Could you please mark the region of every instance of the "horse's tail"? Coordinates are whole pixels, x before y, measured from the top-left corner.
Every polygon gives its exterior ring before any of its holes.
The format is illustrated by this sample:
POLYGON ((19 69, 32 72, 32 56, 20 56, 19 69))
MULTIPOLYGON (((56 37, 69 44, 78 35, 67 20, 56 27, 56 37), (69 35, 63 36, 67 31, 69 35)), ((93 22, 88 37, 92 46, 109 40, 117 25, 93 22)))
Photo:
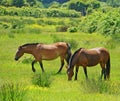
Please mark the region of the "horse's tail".
POLYGON ((69 61, 72 54, 71 49, 71 47, 69 43, 66 43, 68 48, 67 51, 66 59, 67 63, 68 65, 69 63, 69 61))
POLYGON ((110 77, 110 56, 109 58, 106 65, 106 73, 108 80, 110 77))

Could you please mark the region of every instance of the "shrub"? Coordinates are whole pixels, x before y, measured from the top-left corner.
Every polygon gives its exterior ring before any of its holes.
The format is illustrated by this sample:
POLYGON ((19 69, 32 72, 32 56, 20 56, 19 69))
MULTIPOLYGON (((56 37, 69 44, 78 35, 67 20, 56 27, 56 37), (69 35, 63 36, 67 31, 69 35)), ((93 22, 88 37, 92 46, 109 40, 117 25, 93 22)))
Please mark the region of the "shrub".
POLYGON ((0 15, 4 16, 2 15, 17 16, 25 16, 29 17, 27 16, 36 18, 43 17, 80 17, 81 14, 80 13, 75 11, 76 10, 71 10, 67 11, 69 10, 57 9, 44 9, 29 7, 24 7, 20 8, 12 7, 1 7, 0 5, 0 15))
POLYGON ((77 27, 71 27, 67 29, 69 30, 68 31, 72 33, 75 32, 77 32, 77 27))
POLYGON ((107 10, 106 8, 106 13, 104 13, 100 11, 95 12, 90 15, 89 15, 86 17, 82 18, 81 22, 79 22, 79 30, 83 32, 89 33, 98 32, 106 36, 107 35, 113 35, 119 33, 120 33, 120 18, 119 20, 120 14, 119 15, 120 10, 118 9, 111 9, 107 10))
POLYGON ((59 32, 67 32, 68 26, 67 26, 63 25, 65 26, 60 26, 56 27, 56 31, 59 32))
POLYGON ((35 73, 33 77, 32 78, 32 83, 35 85, 42 87, 50 87, 51 81, 50 79, 50 75, 45 73, 42 74, 38 73, 36 75, 35 73))

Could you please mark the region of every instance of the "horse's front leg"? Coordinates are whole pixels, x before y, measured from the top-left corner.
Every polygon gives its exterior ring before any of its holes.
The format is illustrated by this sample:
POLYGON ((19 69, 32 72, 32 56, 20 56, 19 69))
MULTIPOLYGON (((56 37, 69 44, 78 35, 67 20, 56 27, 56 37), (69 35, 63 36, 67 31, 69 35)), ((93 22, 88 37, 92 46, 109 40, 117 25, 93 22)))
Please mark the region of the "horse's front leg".
POLYGON ((43 64, 41 60, 39 63, 42 70, 43 73, 44 71, 43 64))
POLYGON ((56 73, 60 73, 64 65, 64 60, 61 59, 61 66, 58 72, 56 73))
POLYGON ((36 63, 35 59, 33 62, 32 60, 32 71, 35 72, 36 71, 34 67, 35 62, 36 63))
POLYGON ((74 80, 77 80, 77 76, 79 68, 79 66, 76 66, 75 78, 74 80))

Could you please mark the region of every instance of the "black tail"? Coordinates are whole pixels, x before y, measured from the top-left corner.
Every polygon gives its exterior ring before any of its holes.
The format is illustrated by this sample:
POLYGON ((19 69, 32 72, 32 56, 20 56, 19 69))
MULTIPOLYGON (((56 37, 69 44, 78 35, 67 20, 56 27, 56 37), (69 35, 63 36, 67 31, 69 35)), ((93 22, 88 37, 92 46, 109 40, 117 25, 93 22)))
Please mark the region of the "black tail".
POLYGON ((66 43, 68 47, 66 58, 67 64, 69 64, 69 61, 72 54, 70 44, 68 43, 66 43))
POLYGON ((106 71, 107 77, 109 80, 110 76, 110 58, 109 58, 106 65, 106 71))

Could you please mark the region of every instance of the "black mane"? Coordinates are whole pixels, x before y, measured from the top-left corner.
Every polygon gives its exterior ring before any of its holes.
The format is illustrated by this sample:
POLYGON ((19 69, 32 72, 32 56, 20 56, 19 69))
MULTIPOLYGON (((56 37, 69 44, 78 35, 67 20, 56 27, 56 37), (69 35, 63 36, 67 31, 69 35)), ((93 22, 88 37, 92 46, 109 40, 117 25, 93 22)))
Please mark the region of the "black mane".
POLYGON ((78 52, 83 48, 79 48, 79 49, 75 51, 71 59, 72 61, 72 59, 76 54, 78 52))
POLYGON ((70 66, 68 69, 69 72, 71 66, 71 62, 72 62, 75 55, 82 49, 84 48, 79 48, 79 49, 75 51, 71 58, 69 62, 69 66, 70 66))
POLYGON ((38 45, 40 43, 29 43, 22 45, 22 47, 30 45, 38 45))

